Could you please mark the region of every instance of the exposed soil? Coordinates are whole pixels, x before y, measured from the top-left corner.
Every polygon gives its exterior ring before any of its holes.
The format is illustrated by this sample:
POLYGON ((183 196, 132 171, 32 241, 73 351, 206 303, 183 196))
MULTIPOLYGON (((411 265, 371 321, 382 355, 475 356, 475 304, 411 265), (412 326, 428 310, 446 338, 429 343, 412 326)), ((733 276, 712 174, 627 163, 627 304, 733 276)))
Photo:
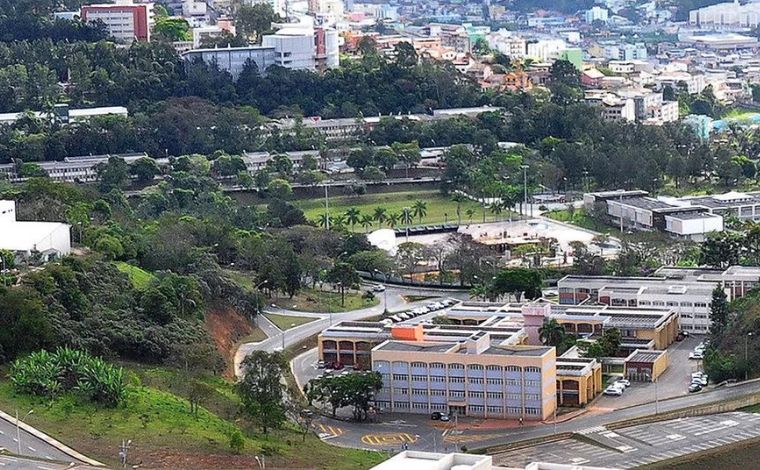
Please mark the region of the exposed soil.
POLYGON ((234 357, 237 344, 241 339, 251 334, 255 328, 248 319, 233 308, 229 306, 212 306, 207 311, 205 317, 205 325, 217 348, 227 362, 226 376, 232 377, 234 372, 233 369, 234 357))

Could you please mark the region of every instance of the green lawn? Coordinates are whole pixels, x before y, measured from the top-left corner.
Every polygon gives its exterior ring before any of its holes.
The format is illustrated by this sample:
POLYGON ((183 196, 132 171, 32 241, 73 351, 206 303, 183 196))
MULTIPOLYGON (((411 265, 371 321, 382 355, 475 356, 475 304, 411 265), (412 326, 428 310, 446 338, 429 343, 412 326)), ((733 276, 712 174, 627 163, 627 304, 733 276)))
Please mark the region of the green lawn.
MULTIPOLYGON (((401 213, 405 207, 411 208, 415 201, 419 200, 427 203, 427 214, 422 220, 422 224, 443 224, 447 219, 449 223, 457 223, 457 203, 449 197, 443 196, 439 191, 427 190, 425 191, 370 194, 360 196, 347 196, 331 197, 329 201, 331 215, 345 214, 346 210, 351 207, 359 209, 362 215, 367 214, 372 215, 376 207, 382 207, 386 209, 386 214, 401 213)), ((297 206, 302 209, 309 220, 317 221, 324 212, 324 199, 310 199, 293 201, 297 206)), ((483 214, 482 205, 469 199, 461 203, 460 210, 462 224, 468 222, 467 210, 471 209, 475 211, 472 222, 482 222, 483 214)), ((486 209, 486 221, 496 220, 496 216, 486 209)), ((505 212, 498 216, 502 221, 508 216, 505 212)), ((359 231, 364 230, 358 223, 353 230, 359 231)), ((370 229, 379 229, 376 221, 370 229)), ((420 225, 419 219, 415 218, 414 225, 420 225)), ((397 227, 401 227, 400 223, 397 227)))
POLYGON ((291 310, 307 312, 331 312, 336 313, 360 309, 370 307, 376 305, 380 302, 380 295, 377 295, 373 300, 369 300, 362 298, 361 294, 347 292, 345 296, 345 304, 341 305, 341 297, 339 292, 327 291, 307 288, 302 290, 296 295, 292 299, 285 297, 274 299, 273 303, 279 307, 291 310))
POLYGON ((294 316, 275 314, 264 314, 265 317, 277 326, 280 330, 287 330, 291 328, 299 326, 304 324, 309 323, 315 320, 315 318, 304 317, 294 316))
POLYGON ((139 290, 145 289, 155 277, 153 274, 138 267, 124 262, 119 261, 115 263, 117 268, 128 275, 131 282, 134 287, 139 290))
POLYGON ((191 415, 187 401, 171 393, 177 382, 177 371, 160 368, 138 368, 131 377, 127 402, 123 406, 113 409, 103 408, 90 403, 83 403, 68 395, 53 401, 24 395, 17 395, 7 378, 0 381, 0 410, 35 410, 26 420, 31 425, 85 454, 115 468, 117 464, 117 451, 122 439, 131 439, 130 463, 142 462, 147 468, 255 468, 254 455, 266 454, 268 464, 275 468, 332 469, 339 470, 368 469, 384 459, 380 453, 334 447, 324 443, 311 433, 304 438, 291 424, 265 435, 238 419, 238 402, 231 383, 219 378, 208 378, 207 383, 214 393, 203 402, 207 408, 201 408, 197 416, 191 415), (229 435, 239 429, 244 433, 245 446, 241 455, 232 454, 229 447, 229 435))
POLYGON ((238 343, 243 343, 258 342, 266 340, 268 337, 260 328, 256 327, 252 332, 252 333, 241 339, 238 343))
POLYGON ((567 209, 546 212, 544 215, 554 220, 568 223, 591 230, 603 233, 608 233, 614 236, 619 235, 619 230, 617 230, 613 227, 596 220, 586 214, 583 210, 577 209, 571 214, 567 209))

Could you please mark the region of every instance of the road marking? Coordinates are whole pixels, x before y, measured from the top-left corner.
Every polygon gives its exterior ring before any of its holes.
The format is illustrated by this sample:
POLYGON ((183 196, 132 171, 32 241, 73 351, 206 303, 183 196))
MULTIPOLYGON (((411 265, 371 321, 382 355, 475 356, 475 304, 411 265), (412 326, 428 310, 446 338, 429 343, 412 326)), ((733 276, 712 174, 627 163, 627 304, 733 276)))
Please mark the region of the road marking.
POLYGON ((447 443, 458 444, 463 443, 478 442, 484 440, 501 437, 504 434, 487 434, 467 435, 446 435, 444 438, 444 442, 447 443))
POLYGON ((321 432, 318 433, 320 439, 329 439, 338 437, 344 434, 344 430, 338 427, 324 424, 321 423, 316 426, 321 432))
POLYGON ((417 441, 417 437, 407 433, 385 433, 381 434, 368 434, 361 437, 361 441, 365 444, 376 446, 391 446, 396 445, 411 444, 417 441))

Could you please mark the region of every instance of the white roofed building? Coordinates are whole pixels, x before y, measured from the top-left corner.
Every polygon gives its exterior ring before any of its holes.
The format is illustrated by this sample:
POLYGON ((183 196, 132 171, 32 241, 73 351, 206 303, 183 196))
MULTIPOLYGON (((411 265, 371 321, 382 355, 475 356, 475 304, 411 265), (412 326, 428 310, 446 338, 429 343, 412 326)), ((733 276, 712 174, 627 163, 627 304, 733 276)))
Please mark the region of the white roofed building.
POLYGON ((69 224, 50 222, 35 222, 17 221, 15 215, 15 201, 0 201, 0 250, 7 250, 28 257, 37 252, 42 255, 43 261, 67 255, 71 252, 70 228, 69 224))

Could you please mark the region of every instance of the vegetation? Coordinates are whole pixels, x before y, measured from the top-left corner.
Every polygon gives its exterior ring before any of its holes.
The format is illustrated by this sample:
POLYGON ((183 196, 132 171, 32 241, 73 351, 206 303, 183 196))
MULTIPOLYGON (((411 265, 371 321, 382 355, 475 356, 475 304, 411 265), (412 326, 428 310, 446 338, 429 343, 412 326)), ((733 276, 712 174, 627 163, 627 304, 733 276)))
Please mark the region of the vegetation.
POLYGON ((125 262, 116 262, 116 267, 122 272, 128 275, 130 281, 135 289, 142 290, 146 289, 155 279, 154 275, 136 266, 131 265, 125 262))
POLYGON ((360 309, 370 307, 379 303, 378 299, 367 299, 357 293, 351 292, 346 292, 342 303, 341 294, 337 292, 319 289, 305 288, 291 299, 283 298, 274 299, 274 304, 281 308, 297 311, 308 312, 331 312, 336 313, 360 309))
POLYGON ((263 351, 254 351, 244 359, 241 366, 243 370, 243 378, 236 386, 236 390, 240 398, 244 412, 260 426, 263 432, 267 433, 269 429, 280 427, 286 419, 284 403, 284 387, 281 382, 283 370, 287 366, 281 355, 276 352, 271 354, 263 351))
POLYGON ((273 323, 281 330, 287 330, 291 328, 299 326, 304 324, 309 323, 316 319, 311 317, 294 316, 278 314, 265 314, 264 316, 273 323))
POLYGON ((312 380, 304 386, 304 391, 309 402, 318 402, 331 406, 333 416, 335 416, 338 409, 349 406, 353 407, 353 418, 358 421, 365 421, 368 417, 370 408, 375 394, 382 389, 382 375, 377 372, 362 372, 342 376, 317 378, 312 380))

